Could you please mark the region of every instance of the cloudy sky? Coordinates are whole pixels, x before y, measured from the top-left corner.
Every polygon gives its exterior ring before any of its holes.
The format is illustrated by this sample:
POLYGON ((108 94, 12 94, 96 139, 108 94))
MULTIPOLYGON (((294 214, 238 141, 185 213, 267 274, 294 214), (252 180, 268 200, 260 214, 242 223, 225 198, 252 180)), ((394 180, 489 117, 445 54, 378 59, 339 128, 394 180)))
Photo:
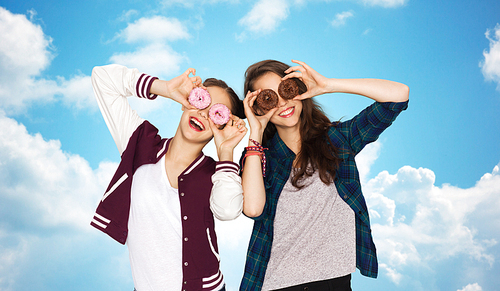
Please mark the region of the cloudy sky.
MULTIPOLYGON (((337 78, 384 78, 408 84, 411 90, 409 107, 377 142, 366 148, 358 158, 380 262, 379 279, 373 280, 355 273, 352 284, 354 290, 451 290, 464 291, 497 290, 500 283, 500 16, 500 2, 496 0, 475 1, 357 0, 155 0, 23 1, 3 0, 0 4, 0 290, 133 290, 127 249, 88 225, 97 204, 119 162, 119 154, 100 114, 91 88, 90 75, 93 66, 119 63, 165 79, 171 78, 194 66, 201 78, 216 77, 226 80, 243 97, 243 72, 252 63, 265 59, 276 59, 289 63, 292 58, 304 61, 324 75, 337 78)), ((238 289, 252 222, 243 216, 234 221, 217 223, 223 270, 229 291, 238 289)), ((132 106, 159 128, 164 137, 173 135, 180 116, 180 105, 160 97, 155 101, 130 99, 132 106)), ((342 94, 317 97, 332 120, 347 120, 371 103, 364 97, 342 94)), ((213 146, 209 146, 205 154, 214 155, 213 146)))

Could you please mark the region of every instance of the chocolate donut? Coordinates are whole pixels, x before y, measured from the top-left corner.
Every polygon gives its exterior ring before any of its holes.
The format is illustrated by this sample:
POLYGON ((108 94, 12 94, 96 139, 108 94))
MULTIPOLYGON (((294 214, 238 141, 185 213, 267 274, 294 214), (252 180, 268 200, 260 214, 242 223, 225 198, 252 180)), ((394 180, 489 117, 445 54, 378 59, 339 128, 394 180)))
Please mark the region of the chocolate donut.
POLYGON ((287 79, 285 80, 280 82, 279 86, 278 87, 278 92, 280 96, 284 99, 292 99, 298 95, 299 95, 299 88, 295 80, 291 79, 287 79))
POLYGON ((271 89, 265 89, 261 91, 257 97, 253 106, 254 110, 255 113, 259 115, 263 115, 269 111, 270 110, 276 107, 278 103, 278 95, 271 89))

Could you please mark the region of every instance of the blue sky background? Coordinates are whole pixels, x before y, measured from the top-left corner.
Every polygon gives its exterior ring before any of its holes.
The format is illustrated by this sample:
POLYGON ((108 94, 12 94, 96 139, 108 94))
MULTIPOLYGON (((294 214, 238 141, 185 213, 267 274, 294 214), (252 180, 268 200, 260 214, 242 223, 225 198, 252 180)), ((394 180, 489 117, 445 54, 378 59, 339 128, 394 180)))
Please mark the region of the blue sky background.
MULTIPOLYGON (((127 249, 91 227, 89 223, 97 204, 119 162, 119 154, 97 107, 90 83, 91 69, 97 65, 119 63, 165 79, 174 77, 192 66, 202 78, 215 77, 225 80, 243 97, 243 72, 253 62, 271 58, 289 63, 292 58, 304 61, 329 78, 385 78, 410 85, 410 106, 377 142, 364 149, 358 158, 380 263, 380 277, 375 280, 354 274, 352 290, 497 290, 500 285, 500 169, 500 1, 331 0, 257 1, 231 0, 95 1, 0 1, 0 290, 133 290, 127 249)), ((237 290, 241 276, 252 222, 243 216, 234 221, 217 223, 223 271, 229 290, 237 290)), ((157 101, 129 100, 139 114, 157 126, 164 137, 174 135, 180 114, 180 105, 160 97, 157 101)), ((367 98, 344 94, 317 97, 332 120, 347 120, 371 103, 367 98)), ((214 147, 210 144, 205 153, 215 157, 214 147)))

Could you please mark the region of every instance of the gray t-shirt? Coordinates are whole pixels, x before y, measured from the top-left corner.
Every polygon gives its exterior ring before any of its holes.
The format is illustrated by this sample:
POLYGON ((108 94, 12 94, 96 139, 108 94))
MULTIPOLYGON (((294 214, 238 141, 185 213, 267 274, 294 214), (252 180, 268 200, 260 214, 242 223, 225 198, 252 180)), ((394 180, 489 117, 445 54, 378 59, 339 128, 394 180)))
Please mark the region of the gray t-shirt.
POLYGON ((274 233, 270 259, 266 272, 263 286, 263 290, 270 290, 297 285, 308 282, 330 279, 347 275, 356 271, 355 216, 353 211, 339 195, 334 183, 327 185, 322 182, 317 170, 313 175, 305 180, 306 186, 299 190, 292 185, 290 177, 279 198, 274 223, 274 233))

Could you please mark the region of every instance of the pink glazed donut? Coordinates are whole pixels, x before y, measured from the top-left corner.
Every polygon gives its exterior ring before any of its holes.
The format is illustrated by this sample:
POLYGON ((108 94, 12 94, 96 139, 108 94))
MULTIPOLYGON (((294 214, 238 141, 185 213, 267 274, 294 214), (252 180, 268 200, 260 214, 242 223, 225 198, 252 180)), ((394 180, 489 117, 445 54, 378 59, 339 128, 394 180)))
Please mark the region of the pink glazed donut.
POLYGON ((227 123, 229 121, 230 117, 230 111, 228 107, 223 104, 218 103, 213 105, 212 106, 209 111, 209 115, 210 119, 216 124, 219 125, 223 125, 227 123))
POLYGON ((204 109, 208 107, 211 103, 211 98, 209 92, 205 89, 199 87, 195 87, 190 93, 188 99, 189 103, 198 109, 204 109))

